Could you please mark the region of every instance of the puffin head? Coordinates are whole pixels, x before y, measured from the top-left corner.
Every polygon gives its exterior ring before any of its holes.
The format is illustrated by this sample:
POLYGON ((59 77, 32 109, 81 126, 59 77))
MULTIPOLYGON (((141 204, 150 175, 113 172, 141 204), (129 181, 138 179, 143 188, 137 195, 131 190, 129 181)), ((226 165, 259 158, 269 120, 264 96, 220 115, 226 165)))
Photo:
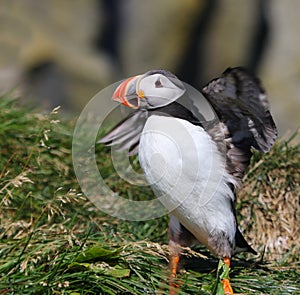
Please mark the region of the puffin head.
POLYGON ((174 75, 168 71, 164 70, 154 70, 146 72, 145 74, 130 77, 122 82, 113 93, 112 99, 134 109, 144 108, 147 109, 152 109, 165 106, 175 101, 183 95, 186 90, 182 82, 174 75))

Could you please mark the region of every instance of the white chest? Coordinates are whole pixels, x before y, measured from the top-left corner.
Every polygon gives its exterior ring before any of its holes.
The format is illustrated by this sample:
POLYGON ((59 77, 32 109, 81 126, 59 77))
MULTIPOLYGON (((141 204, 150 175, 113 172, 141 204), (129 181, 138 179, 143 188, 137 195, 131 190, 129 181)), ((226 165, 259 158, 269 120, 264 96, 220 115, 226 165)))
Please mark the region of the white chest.
POLYGON ((232 192, 225 182, 229 177, 225 170, 225 160, 208 134, 200 127, 192 124, 185 120, 169 117, 152 115, 147 121, 141 136, 139 150, 139 158, 141 166, 149 183, 157 196, 166 208, 176 216, 183 225, 193 233, 200 242, 207 245, 208 237, 216 230, 223 230, 231 234, 233 240, 235 231, 235 219, 231 208, 232 192))

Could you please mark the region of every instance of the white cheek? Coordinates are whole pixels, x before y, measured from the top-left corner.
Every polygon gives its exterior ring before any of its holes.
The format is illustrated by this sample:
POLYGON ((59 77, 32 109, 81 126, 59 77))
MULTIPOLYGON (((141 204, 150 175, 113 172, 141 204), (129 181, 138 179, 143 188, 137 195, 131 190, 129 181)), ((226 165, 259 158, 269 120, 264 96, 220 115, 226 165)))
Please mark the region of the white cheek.
POLYGON ((162 88, 158 88, 152 89, 146 93, 145 94, 146 98, 148 98, 149 103, 155 105, 160 105, 160 106, 168 104, 175 101, 180 97, 183 95, 184 91, 183 91, 178 88, 170 88, 160 87, 162 88))
POLYGON ((163 106, 175 101, 184 94, 185 90, 181 89, 171 82, 165 77, 161 75, 153 75, 142 79, 139 84, 137 91, 142 90, 150 106, 158 107, 163 106), (155 87, 155 83, 159 78, 162 84, 162 87, 155 87))

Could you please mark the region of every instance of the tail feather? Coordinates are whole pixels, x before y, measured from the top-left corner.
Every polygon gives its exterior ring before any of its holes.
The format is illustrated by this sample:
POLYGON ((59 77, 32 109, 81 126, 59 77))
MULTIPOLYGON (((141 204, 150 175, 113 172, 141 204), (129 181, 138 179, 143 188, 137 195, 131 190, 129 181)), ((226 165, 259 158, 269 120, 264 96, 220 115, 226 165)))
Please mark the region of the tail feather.
POLYGON ((255 255, 257 255, 257 253, 247 242, 238 228, 237 227, 235 238, 236 245, 235 246, 235 253, 244 252, 249 252, 255 255))

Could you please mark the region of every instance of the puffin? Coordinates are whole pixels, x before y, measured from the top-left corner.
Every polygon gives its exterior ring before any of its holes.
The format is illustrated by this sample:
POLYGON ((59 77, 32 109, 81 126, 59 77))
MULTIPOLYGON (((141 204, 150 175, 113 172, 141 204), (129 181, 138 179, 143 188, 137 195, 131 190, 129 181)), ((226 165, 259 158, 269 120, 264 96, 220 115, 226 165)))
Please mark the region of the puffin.
MULTIPOLYGON (((239 252, 257 253, 247 242, 238 227, 235 208, 237 192, 242 185, 242 179, 249 164, 254 149, 264 153, 268 152, 277 138, 277 129, 271 114, 268 100, 260 81, 254 74, 242 67, 227 68, 221 76, 212 80, 202 88, 201 94, 210 105, 215 115, 214 119, 207 120, 192 95, 189 95, 188 85, 167 70, 153 70, 125 79, 115 90, 112 96, 113 100, 129 108, 133 111, 98 141, 109 146, 117 145, 119 149, 127 150, 130 155, 138 154, 139 162, 146 179, 157 197, 170 214, 169 230, 170 268, 170 281, 175 279, 178 268, 182 246, 189 247, 197 243, 205 245, 211 253, 222 261, 225 266, 230 267, 230 259, 239 252)), ((233 291, 228 277, 220 280, 225 294, 233 295, 233 291)), ((174 290, 169 293, 176 294, 174 290)))

